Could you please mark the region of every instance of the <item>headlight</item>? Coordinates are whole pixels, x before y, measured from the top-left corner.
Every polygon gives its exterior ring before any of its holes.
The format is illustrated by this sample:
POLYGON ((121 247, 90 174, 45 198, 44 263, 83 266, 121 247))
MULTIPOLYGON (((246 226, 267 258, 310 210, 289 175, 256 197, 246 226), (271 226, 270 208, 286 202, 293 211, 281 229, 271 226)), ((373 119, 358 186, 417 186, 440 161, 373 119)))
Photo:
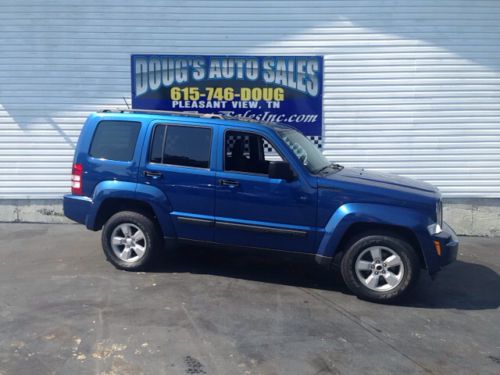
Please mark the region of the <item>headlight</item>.
POLYGON ((440 226, 441 228, 443 225, 443 215, 442 200, 439 200, 436 205, 436 224, 440 226))
POLYGON ((436 222, 432 224, 427 227, 429 234, 434 235, 438 234, 442 232, 443 218, 442 202, 440 199, 436 204, 436 219, 435 217, 436 222))
POLYGON ((435 235, 441 233, 442 229, 443 221, 442 202, 440 199, 436 204, 436 222, 428 226, 428 230, 431 235, 435 235))

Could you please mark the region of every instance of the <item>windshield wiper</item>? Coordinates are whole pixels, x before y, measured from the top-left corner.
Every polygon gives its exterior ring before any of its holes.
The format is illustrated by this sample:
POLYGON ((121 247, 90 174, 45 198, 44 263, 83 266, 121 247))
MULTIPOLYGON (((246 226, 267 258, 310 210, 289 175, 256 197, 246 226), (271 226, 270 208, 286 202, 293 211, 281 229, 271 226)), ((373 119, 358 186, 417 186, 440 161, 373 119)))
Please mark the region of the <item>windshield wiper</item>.
POLYGON ((330 167, 330 165, 327 165, 323 167, 315 171, 314 170, 314 174, 318 174, 322 172, 330 167))
POLYGON ((344 168, 343 166, 338 164, 332 163, 325 166, 314 172, 316 174, 318 174, 324 171, 329 168, 340 170, 344 168))

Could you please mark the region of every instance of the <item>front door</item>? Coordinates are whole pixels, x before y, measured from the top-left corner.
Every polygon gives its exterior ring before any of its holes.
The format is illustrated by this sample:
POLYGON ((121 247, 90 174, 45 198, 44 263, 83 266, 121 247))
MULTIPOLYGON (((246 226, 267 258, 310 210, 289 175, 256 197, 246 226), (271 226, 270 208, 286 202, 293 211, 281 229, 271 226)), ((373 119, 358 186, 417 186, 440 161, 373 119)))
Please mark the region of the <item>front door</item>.
POLYGON ((224 148, 222 170, 216 174, 215 241, 222 244, 285 250, 299 252, 312 252, 314 243, 316 210, 316 189, 309 186, 298 178, 290 182, 280 179, 268 178, 269 162, 283 159, 269 140, 259 133, 226 130, 222 135, 224 148))
POLYGON ((140 177, 143 182, 156 187, 162 191, 167 200, 166 204, 170 206, 170 214, 177 238, 204 241, 213 241, 213 231, 215 188, 215 172, 211 170, 212 128, 199 126, 164 124, 156 124, 152 131, 152 139, 149 149, 148 158, 140 177))

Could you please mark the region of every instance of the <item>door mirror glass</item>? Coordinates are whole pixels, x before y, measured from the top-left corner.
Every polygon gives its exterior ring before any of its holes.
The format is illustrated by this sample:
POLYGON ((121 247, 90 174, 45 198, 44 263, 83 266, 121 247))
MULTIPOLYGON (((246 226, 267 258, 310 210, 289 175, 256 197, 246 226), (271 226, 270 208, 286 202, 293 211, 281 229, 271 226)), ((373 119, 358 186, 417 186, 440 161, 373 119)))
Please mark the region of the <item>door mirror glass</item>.
POLYGON ((288 163, 284 161, 272 161, 269 165, 269 177, 271 178, 278 179, 282 179, 288 182, 292 181, 295 179, 295 175, 293 171, 288 163))

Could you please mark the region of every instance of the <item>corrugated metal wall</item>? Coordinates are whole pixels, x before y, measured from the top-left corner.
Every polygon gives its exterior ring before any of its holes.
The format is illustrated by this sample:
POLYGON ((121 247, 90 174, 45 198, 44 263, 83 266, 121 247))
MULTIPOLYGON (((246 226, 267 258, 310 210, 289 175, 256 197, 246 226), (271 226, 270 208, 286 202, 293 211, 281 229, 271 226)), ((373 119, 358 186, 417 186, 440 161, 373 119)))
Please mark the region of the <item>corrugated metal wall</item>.
POLYGON ((64 0, 0 0, 0 198, 57 198, 69 190, 69 176, 74 147, 83 121, 89 112, 108 107, 124 106, 122 96, 130 102, 130 53, 221 54, 321 54, 325 56, 324 134, 326 138, 324 153, 333 160, 349 166, 359 166, 397 173, 429 181, 440 187, 447 197, 500 197, 500 1, 457 0, 273 1, 229 1, 95 0, 71 3, 64 0))

